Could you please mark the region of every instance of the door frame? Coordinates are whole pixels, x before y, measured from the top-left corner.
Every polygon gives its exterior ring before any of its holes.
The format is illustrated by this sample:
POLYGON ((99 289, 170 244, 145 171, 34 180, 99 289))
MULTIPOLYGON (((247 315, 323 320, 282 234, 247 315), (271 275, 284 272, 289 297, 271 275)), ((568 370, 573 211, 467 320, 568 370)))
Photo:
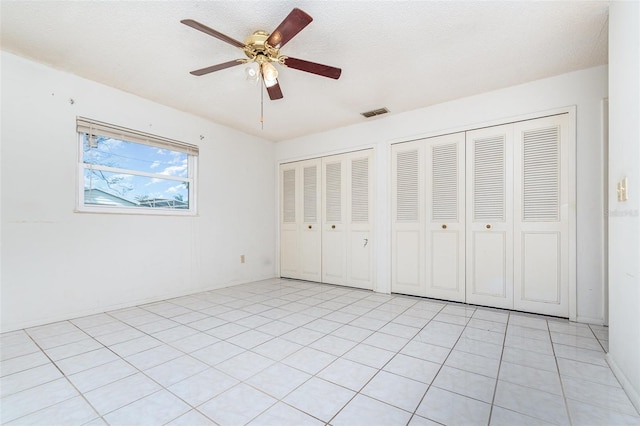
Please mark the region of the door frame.
POLYGON ((372 287, 374 292, 390 293, 378 288, 379 260, 380 234, 378 232, 378 224, 380 223, 377 217, 378 206, 376 192, 376 185, 382 180, 378 178, 378 173, 383 173, 383 169, 379 167, 379 158, 380 146, 376 144, 367 144, 345 149, 328 151, 312 155, 302 156, 278 160, 275 163, 275 185, 276 189, 275 194, 276 206, 275 225, 276 233, 275 238, 276 244, 274 260, 275 262, 275 277, 281 277, 281 213, 280 202, 281 198, 280 169, 282 165, 297 162, 316 159, 320 159, 337 155, 355 153, 361 151, 371 150, 371 167, 374 169, 371 175, 372 197, 372 214, 373 220, 371 226, 372 234, 376 236, 374 239, 374 247, 372 251, 372 287))
MULTIPOLYGON (((392 185, 391 158, 391 146, 396 144, 415 141, 423 139, 507 124, 562 114, 568 114, 568 148, 569 154, 568 175, 569 179, 568 198, 569 210, 568 214, 569 262, 568 270, 569 304, 569 321, 577 321, 577 213, 576 208, 577 186, 577 142, 576 137, 577 121, 577 105, 571 105, 551 109, 464 125, 417 134, 407 137, 392 139, 385 143, 388 162, 386 169, 386 181, 389 189, 392 185)), ((390 223, 387 229, 389 245, 387 250, 386 267, 389 272, 385 279, 389 284, 387 289, 381 289, 381 292, 391 293, 390 283, 392 278, 391 257, 391 228, 390 223)), ((391 203, 387 203, 385 217, 390 219, 392 215, 391 203)), ((381 234, 378 232, 378 240, 381 234)))

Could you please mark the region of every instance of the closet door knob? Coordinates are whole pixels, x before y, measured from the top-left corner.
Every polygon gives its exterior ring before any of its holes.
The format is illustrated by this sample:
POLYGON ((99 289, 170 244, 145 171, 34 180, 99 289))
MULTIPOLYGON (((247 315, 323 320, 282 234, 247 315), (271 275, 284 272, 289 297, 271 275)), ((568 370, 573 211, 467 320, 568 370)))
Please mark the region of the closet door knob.
POLYGON ((484 227, 486 227, 486 229, 491 229, 491 224, 488 224, 484 227))
POLYGON ((312 229, 312 225, 308 225, 308 229, 312 229))
POLYGON ((443 224, 442 227, 442 229, 447 229, 447 225, 445 224, 443 224))
POLYGON ((332 224, 331 229, 335 229, 336 227, 337 226, 333 225, 332 224))

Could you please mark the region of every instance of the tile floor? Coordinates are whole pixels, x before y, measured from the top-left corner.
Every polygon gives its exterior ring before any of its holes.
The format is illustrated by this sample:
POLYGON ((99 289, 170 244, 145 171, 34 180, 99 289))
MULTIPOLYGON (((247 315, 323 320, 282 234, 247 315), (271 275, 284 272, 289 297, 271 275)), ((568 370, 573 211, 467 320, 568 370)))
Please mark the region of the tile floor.
POLYGON ((430 425, 434 424, 483 425, 605 425, 640 424, 640 418, 604 360, 608 328, 574 323, 558 319, 395 295, 386 295, 340 287, 295 281, 272 279, 2 334, 0 373, 1 423, 9 425, 246 425, 430 425))

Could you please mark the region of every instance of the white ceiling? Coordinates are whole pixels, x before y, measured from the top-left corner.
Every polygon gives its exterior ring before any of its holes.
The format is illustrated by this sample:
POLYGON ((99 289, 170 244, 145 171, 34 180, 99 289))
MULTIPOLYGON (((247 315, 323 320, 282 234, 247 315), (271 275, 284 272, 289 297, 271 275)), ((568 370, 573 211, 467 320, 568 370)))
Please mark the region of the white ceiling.
POLYGON ((1 37, 2 49, 152 100, 276 142, 364 121, 361 112, 385 106, 394 114, 500 88, 607 63, 608 1, 268 1, 2 1, 1 6, 1 37), (280 69, 279 80, 285 99, 270 101, 264 92, 264 131, 260 126, 260 87, 247 82, 243 65, 199 77, 189 75, 189 71, 243 57, 241 50, 180 23, 181 19, 191 18, 240 41, 257 29, 272 31, 295 6, 301 8, 315 19, 281 50, 281 54, 343 68, 341 79, 333 80, 291 69, 280 69))

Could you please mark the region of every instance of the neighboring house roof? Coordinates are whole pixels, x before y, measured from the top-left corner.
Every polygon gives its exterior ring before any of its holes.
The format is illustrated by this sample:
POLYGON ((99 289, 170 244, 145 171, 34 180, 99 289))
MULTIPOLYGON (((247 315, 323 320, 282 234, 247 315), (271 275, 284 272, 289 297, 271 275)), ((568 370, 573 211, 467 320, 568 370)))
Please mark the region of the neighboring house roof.
POLYGON ((101 189, 93 188, 94 189, 84 188, 84 196, 85 204, 92 204, 105 206, 136 207, 166 208, 183 209, 188 209, 189 205, 188 202, 175 199, 149 198, 136 201, 130 200, 120 196, 111 193, 101 189))
POLYGON ((123 197, 112 194, 100 189, 95 188, 91 189, 86 187, 84 190, 84 200, 85 204, 91 204, 111 206, 123 206, 127 207, 132 206, 140 206, 137 202, 123 198, 123 197))
POLYGON ((189 209, 188 202, 175 199, 170 199, 153 198, 149 199, 139 200, 139 206, 150 207, 158 207, 182 209, 189 209))

